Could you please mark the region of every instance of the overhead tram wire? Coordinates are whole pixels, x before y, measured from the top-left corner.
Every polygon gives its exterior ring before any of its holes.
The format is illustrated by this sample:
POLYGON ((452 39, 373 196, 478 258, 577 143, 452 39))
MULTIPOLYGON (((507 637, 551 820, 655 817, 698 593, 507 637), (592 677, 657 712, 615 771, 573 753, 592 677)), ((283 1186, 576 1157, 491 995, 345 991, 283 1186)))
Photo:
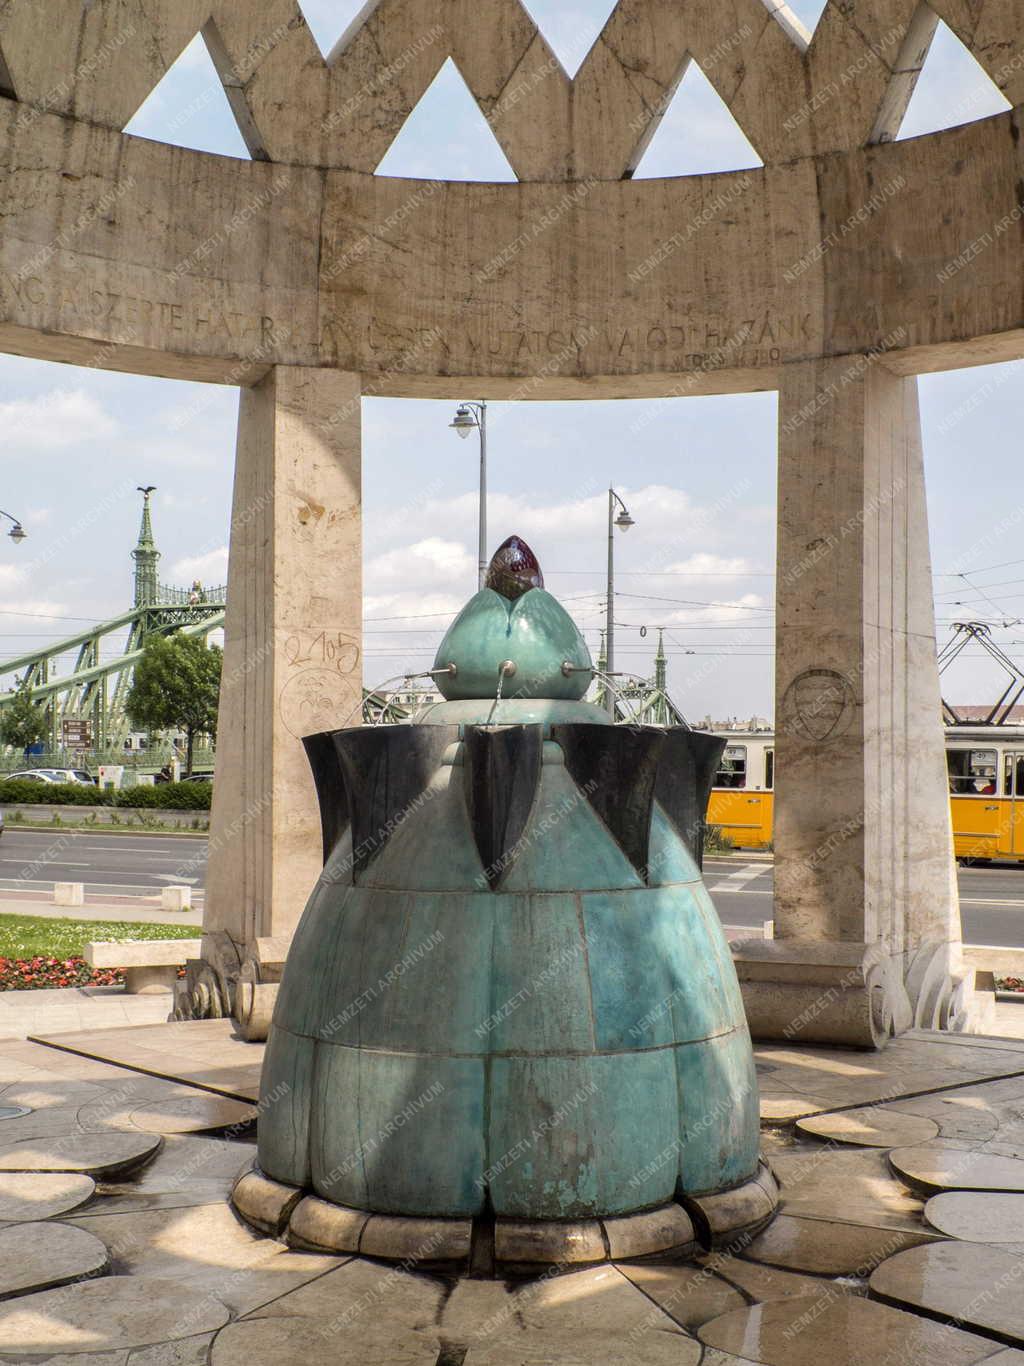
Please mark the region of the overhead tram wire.
MULTIPOLYGON (((980 586, 970 583, 968 573, 961 573, 960 577, 968 588, 980 594, 981 598, 994 610, 1004 616, 1003 625, 1007 626, 1020 624, 1021 619, 1019 613, 1014 621, 1004 619, 1013 615, 1010 613, 1006 613, 995 600, 988 596, 980 586)), ((1022 596, 1020 595, 1008 595, 1012 597, 1022 596)))
MULTIPOLYGON (((967 585, 973 589, 980 589, 978 588, 991 589, 1024 584, 1024 578, 1017 578, 1015 579, 999 581, 995 583, 989 583, 982 585, 967 585)), ((959 589, 944 589, 940 591, 943 596, 957 593, 963 590, 959 589)))

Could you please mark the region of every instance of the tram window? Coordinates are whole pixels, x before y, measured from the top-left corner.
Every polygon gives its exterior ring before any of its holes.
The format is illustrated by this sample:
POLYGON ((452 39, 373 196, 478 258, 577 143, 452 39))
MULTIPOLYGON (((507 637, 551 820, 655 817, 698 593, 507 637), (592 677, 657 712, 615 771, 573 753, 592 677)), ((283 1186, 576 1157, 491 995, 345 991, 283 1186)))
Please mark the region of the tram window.
POLYGON ((947 759, 950 791, 952 795, 967 796, 990 796, 996 793, 997 759, 996 750, 947 750, 947 759))
POLYGON ((765 751, 765 789, 769 791, 773 790, 774 776, 774 752, 771 748, 765 751))
POLYGON ((1005 759, 1005 794, 1010 796, 1024 797, 1024 755, 1014 754, 1006 754, 1005 759))
POLYGON ((746 788, 747 752, 746 746, 727 745, 714 781, 714 786, 721 788, 746 788))

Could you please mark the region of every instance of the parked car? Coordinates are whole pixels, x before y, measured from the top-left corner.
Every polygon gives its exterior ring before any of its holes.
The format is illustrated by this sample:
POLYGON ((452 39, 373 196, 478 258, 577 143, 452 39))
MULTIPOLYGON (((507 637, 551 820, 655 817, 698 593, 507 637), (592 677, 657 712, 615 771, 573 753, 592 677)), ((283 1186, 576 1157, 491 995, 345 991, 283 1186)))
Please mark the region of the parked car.
POLYGON ((19 771, 5 775, 5 779, 56 784, 61 783, 75 783, 93 785, 95 781, 85 769, 68 769, 40 768, 19 771))
POLYGON ((214 776, 210 771, 205 773, 194 773, 187 777, 181 779, 182 782, 208 782, 212 783, 214 776))

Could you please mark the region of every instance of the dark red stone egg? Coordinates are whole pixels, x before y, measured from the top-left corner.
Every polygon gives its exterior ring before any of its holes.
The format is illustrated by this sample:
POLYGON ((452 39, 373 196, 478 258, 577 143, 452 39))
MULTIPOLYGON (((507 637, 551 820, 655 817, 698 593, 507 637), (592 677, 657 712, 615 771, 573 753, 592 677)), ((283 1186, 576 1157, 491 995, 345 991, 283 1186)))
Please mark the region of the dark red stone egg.
POLYGON ((531 589, 544 587, 543 575, 537 558, 526 542, 516 535, 510 535, 498 548, 491 559, 485 579, 485 585, 513 602, 531 589))

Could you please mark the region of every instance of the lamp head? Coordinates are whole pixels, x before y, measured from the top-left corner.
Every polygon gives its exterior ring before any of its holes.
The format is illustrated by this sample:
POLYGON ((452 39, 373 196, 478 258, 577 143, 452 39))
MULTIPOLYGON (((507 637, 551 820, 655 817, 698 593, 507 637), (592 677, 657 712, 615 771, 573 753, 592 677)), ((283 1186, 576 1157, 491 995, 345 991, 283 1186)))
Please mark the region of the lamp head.
POLYGON ((20 543, 26 538, 26 534, 20 522, 15 522, 8 534, 15 543, 20 543))
POLYGON ((450 424, 451 428, 457 431, 461 438, 466 438, 472 430, 476 428, 478 424, 476 419, 470 408, 464 405, 460 405, 453 420, 450 424))
POLYGON ((615 520, 615 525, 621 530, 625 531, 635 524, 628 511, 624 509, 619 514, 615 520))

